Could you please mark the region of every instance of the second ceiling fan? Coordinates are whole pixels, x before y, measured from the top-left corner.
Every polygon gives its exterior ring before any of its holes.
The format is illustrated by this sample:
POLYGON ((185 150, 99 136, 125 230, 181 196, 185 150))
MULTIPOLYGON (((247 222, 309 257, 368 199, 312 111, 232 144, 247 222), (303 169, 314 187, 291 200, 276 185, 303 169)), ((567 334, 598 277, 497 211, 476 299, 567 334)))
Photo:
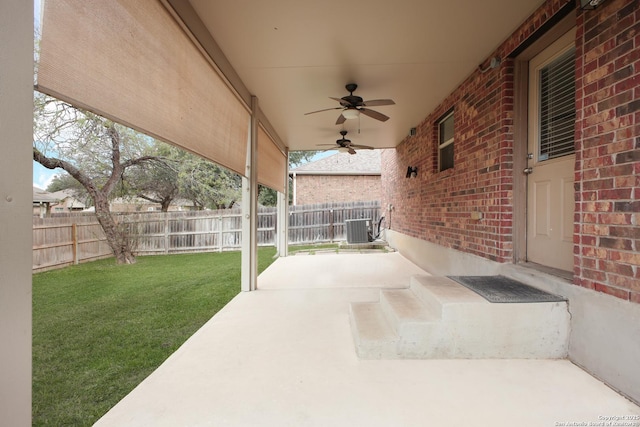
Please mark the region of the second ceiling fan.
POLYGON ((342 137, 336 141, 337 147, 333 144, 322 144, 319 146, 330 146, 335 147, 327 149, 327 151, 337 149, 342 152, 347 152, 350 154, 356 154, 355 149, 365 149, 372 150, 373 147, 364 145, 352 144, 351 140, 344 138, 348 132, 345 130, 341 130, 340 133, 342 137))
POLYGON ((383 122, 388 120, 389 117, 377 111, 369 109, 368 107, 375 106, 395 105, 394 101, 390 99, 380 99, 364 101, 362 98, 352 93, 359 87, 354 83, 348 83, 345 87, 350 94, 341 98, 329 97, 332 99, 339 102, 341 106, 337 107, 324 109, 311 112, 304 114, 307 115, 325 111, 342 109, 342 111, 335 124, 342 124, 348 119, 358 117, 360 113, 364 114, 372 118, 383 122))

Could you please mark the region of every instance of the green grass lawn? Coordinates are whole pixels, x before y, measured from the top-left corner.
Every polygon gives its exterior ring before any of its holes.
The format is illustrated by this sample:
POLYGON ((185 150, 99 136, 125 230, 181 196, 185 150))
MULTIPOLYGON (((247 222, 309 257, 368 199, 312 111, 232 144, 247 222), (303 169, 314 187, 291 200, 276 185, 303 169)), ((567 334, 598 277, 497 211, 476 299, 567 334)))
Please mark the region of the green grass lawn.
MULTIPOLYGON (((135 265, 116 266, 113 258, 33 275, 33 426, 90 426, 146 377, 199 328, 240 291, 240 252, 138 257, 135 265)), ((275 248, 259 248, 258 253, 258 267, 261 272, 274 260, 275 248)))
POLYGON ((315 254, 316 251, 334 251, 337 253, 339 249, 339 244, 335 243, 319 243, 321 244, 293 245, 289 245, 288 250, 289 254, 294 254, 298 252, 308 252, 311 254, 315 254))

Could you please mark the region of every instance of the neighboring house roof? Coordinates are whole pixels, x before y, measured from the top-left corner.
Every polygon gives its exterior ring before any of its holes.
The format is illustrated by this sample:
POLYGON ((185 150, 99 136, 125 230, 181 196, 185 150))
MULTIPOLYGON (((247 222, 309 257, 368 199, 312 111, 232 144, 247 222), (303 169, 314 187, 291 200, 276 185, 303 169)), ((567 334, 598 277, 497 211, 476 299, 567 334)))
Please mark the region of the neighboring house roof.
POLYGON ((300 175, 381 175, 381 159, 380 150, 357 150, 357 154, 353 155, 346 153, 339 153, 311 162, 307 163, 291 170, 290 172, 300 175))
POLYGON ((75 197, 75 193, 71 190, 65 189, 67 190, 62 190, 50 193, 52 195, 56 197, 60 200, 71 197, 75 197))
POLYGON ((60 199, 53 194, 34 186, 33 187, 33 204, 48 203, 57 203, 60 199))
POLYGON ((71 209, 85 209, 86 205, 82 202, 76 198, 75 192, 72 190, 61 190, 50 194, 52 194, 58 200, 64 204, 66 208, 71 209))

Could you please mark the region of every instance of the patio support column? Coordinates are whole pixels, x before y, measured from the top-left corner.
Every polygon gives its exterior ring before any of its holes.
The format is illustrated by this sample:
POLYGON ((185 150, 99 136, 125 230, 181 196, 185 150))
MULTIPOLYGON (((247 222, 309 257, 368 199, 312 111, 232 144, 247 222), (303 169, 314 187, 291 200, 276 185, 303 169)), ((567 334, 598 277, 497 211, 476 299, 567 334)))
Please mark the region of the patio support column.
POLYGON ((2 151, 0 158, 0 413, 0 424, 7 426, 31 426, 31 357, 32 302, 31 298, 32 282, 32 236, 33 196, 32 182, 33 100, 33 15, 34 1, 14 0, 2 0, 0 4, 0 93, 0 144, 2 151))
POLYGON ((289 217, 288 212, 289 212, 288 205, 288 184, 285 188, 285 193, 277 193, 278 198, 277 203, 277 214, 278 236, 276 237, 277 241, 277 255, 280 257, 286 257, 288 254, 288 222, 289 217))
POLYGON ((251 102, 251 113, 249 137, 247 143, 247 155, 245 175, 242 180, 242 245, 241 278, 241 290, 245 292, 252 291, 257 289, 257 220, 258 210, 257 206, 258 186, 257 162, 258 120, 257 116, 258 106, 258 98, 252 95, 251 102))
POLYGON ((288 215, 289 211, 288 206, 289 195, 288 168, 288 149, 285 149, 286 165, 282 179, 284 180, 284 193, 280 192, 277 192, 277 217, 276 219, 278 235, 276 237, 276 243, 277 255, 280 257, 286 257, 288 254, 288 224, 289 226, 288 215))

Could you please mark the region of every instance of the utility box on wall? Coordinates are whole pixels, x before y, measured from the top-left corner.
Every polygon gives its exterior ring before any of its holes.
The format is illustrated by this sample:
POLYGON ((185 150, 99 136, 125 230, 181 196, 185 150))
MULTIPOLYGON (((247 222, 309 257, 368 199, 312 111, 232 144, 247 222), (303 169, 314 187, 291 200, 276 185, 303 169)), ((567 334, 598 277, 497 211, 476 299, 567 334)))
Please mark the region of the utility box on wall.
POLYGON ((369 228, 371 223, 371 219, 353 219, 351 220, 345 220, 347 237, 347 243, 351 244, 356 243, 369 243, 369 228))

